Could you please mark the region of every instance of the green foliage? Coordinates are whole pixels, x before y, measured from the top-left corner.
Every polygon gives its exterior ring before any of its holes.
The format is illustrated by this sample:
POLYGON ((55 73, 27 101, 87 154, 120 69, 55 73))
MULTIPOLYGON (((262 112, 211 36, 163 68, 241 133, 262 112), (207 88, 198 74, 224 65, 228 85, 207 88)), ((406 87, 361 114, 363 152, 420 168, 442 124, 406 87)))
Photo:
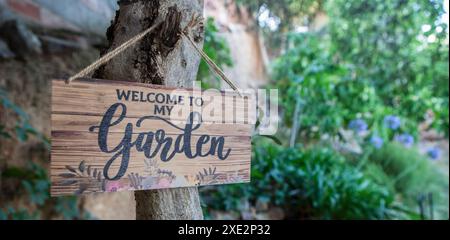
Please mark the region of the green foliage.
MULTIPOLYGON (((215 209, 239 211, 243 202, 249 202, 253 205, 260 201, 281 207, 293 218, 348 219, 420 219, 417 198, 432 193, 435 201, 435 209, 439 218, 448 218, 448 182, 429 160, 412 148, 407 148, 395 143, 397 137, 411 135, 417 140, 420 135, 419 126, 425 119, 425 114, 431 111, 433 116, 431 126, 448 136, 448 58, 447 27, 440 19, 443 13, 442 2, 433 0, 419 1, 406 1, 402 0, 382 1, 337 0, 327 1, 325 9, 330 21, 326 29, 318 33, 289 34, 290 48, 273 63, 274 86, 280 91, 280 100, 283 110, 283 127, 291 128, 294 120, 299 121, 299 141, 308 147, 324 139, 342 137, 342 129, 348 129, 351 122, 357 119, 368 125, 349 137, 362 147, 363 154, 341 154, 328 148, 290 149, 255 143, 251 184, 221 187, 209 197, 204 197, 209 207, 215 209), (386 116, 397 118, 398 127, 386 126, 386 116), (299 116, 294 115, 298 104, 300 108, 299 116)), ((278 17, 287 22, 285 12, 296 8, 290 1, 252 1, 240 0, 254 13, 260 13, 262 9, 268 9, 273 17, 278 17)), ((292 16, 297 18, 304 13, 297 13, 292 16)), ((284 25, 280 27, 278 34, 283 32, 284 25)))
POLYGON ((447 25, 440 19, 444 11, 442 1, 431 0, 421 1, 413 1, 395 0, 391 1, 377 0, 372 1, 344 0, 328 1, 326 9, 331 20, 329 28, 330 35, 333 43, 330 50, 340 64, 348 64, 352 66, 351 73, 354 80, 376 89, 376 94, 387 107, 397 109, 398 115, 406 117, 416 122, 423 121, 427 110, 433 110, 436 116, 434 127, 442 131, 448 135, 448 110, 448 87, 449 72, 448 60, 447 25))
POLYGON ((401 116, 403 124, 400 130, 418 136, 418 126, 424 119, 427 111, 432 111, 434 116, 432 127, 448 135, 448 45, 445 41, 446 37, 446 25, 437 20, 442 14, 442 5, 430 0, 418 3, 398 0, 389 2, 381 1, 333 1, 328 3, 327 12, 332 20, 326 33, 290 34, 292 46, 287 53, 276 60, 273 70, 276 87, 281 90, 281 102, 285 111, 285 123, 290 126, 293 118, 300 118, 301 131, 308 139, 312 137, 317 138, 324 134, 335 136, 340 128, 345 128, 351 120, 359 118, 365 120, 374 133, 383 132, 383 119, 388 115, 401 116), (300 116, 293 116, 298 100, 302 105, 300 116), (413 14, 413 9, 422 9, 421 14, 413 14), (431 29, 423 33, 423 26, 427 26, 431 29))
MULTIPOLYGON (((338 135, 340 129, 347 127, 350 121, 360 118, 366 121, 371 129, 387 139, 391 139, 396 132, 390 132, 383 128, 384 118, 388 115, 399 113, 394 108, 385 105, 371 82, 367 81, 359 81, 352 76, 353 66, 338 63, 335 57, 330 53, 331 41, 328 37, 315 34, 292 34, 290 38, 295 47, 281 57, 276 60, 273 67, 274 79, 276 79, 276 87, 280 90, 281 102, 284 110, 284 123, 289 127, 292 123, 293 119, 298 118, 301 127, 300 132, 305 139, 318 139, 325 134, 333 136, 338 135), (301 105, 299 116, 294 116, 297 101, 300 101, 301 105)), ((417 134, 417 123, 404 118, 403 123, 399 131, 417 134)))
MULTIPOLYGON (((431 127, 438 130, 439 131, 444 133, 448 140, 449 136, 449 128, 450 130, 449 121, 449 99, 447 94, 447 98, 433 98, 431 99, 432 105, 432 112, 433 110, 435 120, 433 122, 431 127)), ((447 88, 448 90, 448 85, 447 88)))
MULTIPOLYGON (((319 0, 277 0, 279 1, 261 0, 256 1, 254 0, 236 0, 237 3, 244 6, 258 19, 259 15, 265 10, 269 11, 269 17, 275 18, 281 20, 279 28, 280 31, 286 30, 290 30, 294 24, 302 24, 301 17, 312 15, 316 10, 321 8, 323 1, 319 0)), ((259 22, 260 26, 265 27, 264 23, 259 22)))
POLYGON ((256 26, 252 26, 257 29, 262 33, 269 48, 274 53, 278 50, 284 51, 289 46, 287 35, 294 30, 296 26, 305 26, 310 19, 314 17, 315 14, 323 8, 323 0, 279 0, 275 1, 271 0, 236 0, 237 4, 248 10, 249 14, 254 17, 256 26))
POLYGON ((32 127, 29 121, 29 117, 20 107, 16 105, 8 99, 7 94, 4 90, 0 89, 0 110, 5 111, 10 111, 19 118, 15 125, 14 129, 8 129, 0 123, 0 137, 8 139, 15 137, 17 140, 22 142, 27 141, 30 135, 35 136, 49 147, 49 141, 41 134, 32 127))
POLYGON ((298 35, 293 34, 290 38, 295 46, 282 57, 276 60, 273 67, 274 77, 277 81, 276 86, 280 91, 281 103, 285 111, 284 119, 287 126, 291 126, 293 118, 300 117, 301 132, 304 132, 308 138, 314 137, 318 138, 322 134, 326 133, 337 134, 339 128, 343 125, 345 120, 349 120, 350 116, 345 119, 347 110, 336 97, 336 85, 339 83, 346 72, 345 69, 333 63, 332 58, 328 50, 328 42, 319 39, 319 36, 309 35, 304 34, 298 35), (301 107, 300 116, 294 116, 297 101, 300 101, 301 107))
MULTIPOLYGON (((78 201, 75 197, 63 198, 50 198, 50 181, 47 174, 47 170, 37 163, 31 163, 25 168, 10 167, 2 170, 1 174, 2 182, 8 182, 12 184, 19 183, 12 196, 1 196, 3 201, 13 200, 17 198, 25 199, 21 204, 4 203, 0 208, 0 220, 9 219, 15 220, 42 219, 51 216, 66 219, 91 218, 88 214, 81 213, 78 206, 78 201)), ((30 136, 34 136, 41 141, 43 145, 49 148, 49 141, 29 124, 29 117, 23 110, 8 99, 6 93, 0 89, 0 107, 3 107, 1 111, 9 111, 18 117, 18 121, 15 125, 14 130, 7 130, 5 126, 0 125, 0 138, 6 140, 24 142, 28 140, 30 136)))
POLYGON ((418 208, 417 200, 420 195, 431 193, 433 194, 437 216, 442 219, 448 219, 448 206, 449 202, 448 195, 449 180, 431 161, 414 149, 408 149, 397 143, 391 143, 379 150, 373 152, 370 156, 371 165, 367 168, 367 172, 374 174, 378 172, 383 172, 385 176, 378 178, 378 182, 389 186, 401 195, 403 204, 404 203, 412 209, 418 208), (373 171, 377 167, 382 171, 373 171))
POLYGON ((36 219, 39 217, 35 215, 30 215, 30 213, 25 209, 16 209, 12 207, 8 207, 4 210, 1 210, 0 208, 0 220, 29 220, 36 219))
POLYGON ((269 202, 276 206, 282 207, 291 218, 338 219, 374 219, 395 218, 394 198, 387 188, 377 184, 369 177, 351 165, 338 153, 327 148, 303 150, 278 147, 271 145, 262 145, 254 149, 254 154, 252 170, 252 183, 248 185, 223 186, 207 200, 207 205, 215 209, 230 210, 239 210, 239 206, 243 199, 253 204, 257 202, 269 202))
POLYGON ((31 175, 35 175, 30 178, 22 180, 22 186, 26 191, 30 199, 30 203, 35 204, 39 206, 42 206, 48 198, 49 196, 50 183, 47 177, 46 169, 43 168, 35 164, 31 164, 28 170, 31 175))
MULTIPOLYGON (((219 35, 219 31, 215 23, 213 18, 208 18, 206 21, 205 40, 204 47, 204 51, 220 68, 225 66, 230 67, 233 65, 230 54, 230 50, 225 38, 219 35)), ((205 61, 202 59, 199 69, 198 73, 197 80, 202 82, 202 88, 205 89, 212 89, 210 88, 221 89, 221 80, 217 77, 214 74, 205 61)))
POLYGON ((17 168, 13 167, 5 170, 2 176, 3 180, 10 181, 20 181, 20 186, 15 193, 15 196, 26 196, 26 201, 21 205, 14 207, 10 205, 2 209, 0 207, 0 220, 4 219, 17 220, 22 220, 43 219, 48 215, 69 220, 70 219, 78 219, 81 217, 87 219, 91 218, 88 214, 82 215, 78 206, 78 201, 76 197, 54 198, 50 198, 50 182, 46 170, 37 164, 32 163, 26 168, 17 168))

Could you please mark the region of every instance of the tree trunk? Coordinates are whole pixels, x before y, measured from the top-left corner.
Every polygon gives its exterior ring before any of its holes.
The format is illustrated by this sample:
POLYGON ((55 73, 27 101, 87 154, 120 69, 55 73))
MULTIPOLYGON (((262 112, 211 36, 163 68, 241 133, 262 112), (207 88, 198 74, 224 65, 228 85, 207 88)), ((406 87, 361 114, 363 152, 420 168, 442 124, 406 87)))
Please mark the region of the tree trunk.
MULTIPOLYGON (((119 0, 120 8, 117 12, 114 21, 108 30, 107 35, 109 42, 109 47, 102 54, 112 50, 124 42, 160 21, 165 21, 157 30, 150 34, 138 43, 115 58, 96 72, 93 77, 105 79, 127 81, 164 85, 174 87, 192 87, 197 75, 200 58, 188 41, 181 38, 178 33, 180 29, 184 29, 192 19, 193 15, 202 16, 203 12, 203 0, 119 0)), ((153 219, 170 220, 199 220, 203 219, 197 187, 191 188, 143 191, 135 191, 136 209, 136 219, 141 220, 153 219)), ((200 47, 202 47, 204 34, 203 24, 199 24, 188 31, 190 35, 200 47)))

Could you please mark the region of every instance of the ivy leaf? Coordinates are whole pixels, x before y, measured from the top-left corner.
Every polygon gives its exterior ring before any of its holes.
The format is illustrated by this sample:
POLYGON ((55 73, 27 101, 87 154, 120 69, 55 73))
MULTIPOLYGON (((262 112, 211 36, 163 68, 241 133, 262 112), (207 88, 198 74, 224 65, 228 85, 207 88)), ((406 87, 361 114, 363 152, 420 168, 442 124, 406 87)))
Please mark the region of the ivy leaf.
POLYGON ((15 129, 16 135, 19 141, 24 142, 28 140, 28 138, 26 130, 20 127, 16 127, 15 129))

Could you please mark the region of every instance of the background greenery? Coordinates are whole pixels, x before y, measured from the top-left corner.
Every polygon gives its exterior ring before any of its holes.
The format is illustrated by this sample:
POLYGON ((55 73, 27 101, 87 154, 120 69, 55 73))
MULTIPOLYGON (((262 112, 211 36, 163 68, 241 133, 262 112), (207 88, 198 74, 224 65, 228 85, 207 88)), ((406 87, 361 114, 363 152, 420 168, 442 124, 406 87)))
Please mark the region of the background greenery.
MULTIPOLYGON (((47 169, 45 166, 48 163, 46 158, 42 157, 35 162, 30 159, 27 167, 16 167, 8 166, 0 172, 1 188, 2 195, 0 196, 0 200, 3 204, 0 208, 0 220, 45 219, 87 219, 91 218, 88 213, 85 213, 80 210, 77 197, 50 198, 50 182, 47 169)), ((48 140, 40 133, 32 127, 29 121, 29 116, 19 107, 9 100, 6 92, 0 89, 0 109, 3 113, 8 115, 13 118, 19 119, 11 128, 0 124, 0 138, 4 141, 6 140, 18 142, 25 142, 31 137, 40 142, 43 150, 48 152, 50 145, 48 140)), ((2 163, 4 159, 0 159, 2 163)))
POLYGON ((448 139, 449 120, 448 111, 448 84, 449 80, 448 57, 448 26, 440 19, 444 12, 442 1, 429 0, 425 1, 381 0, 369 1, 347 0, 325 1, 241 1, 257 17, 267 9, 273 18, 283 20, 275 30, 259 22, 256 27, 269 35, 286 36, 283 44, 283 38, 272 37, 271 44, 286 48, 272 64, 273 87, 279 89, 283 115, 283 125, 278 138, 287 139, 295 121, 299 124, 296 147, 287 147, 290 143, 285 139, 279 147, 272 142, 254 140, 251 185, 222 186, 217 190, 206 188, 202 190, 207 215, 218 211, 235 212, 244 218, 249 208, 256 210, 262 202, 283 209, 286 218, 327 219, 448 219, 448 176, 425 154, 418 151, 421 130, 435 130, 448 139), (293 31, 298 24, 308 22, 318 9, 325 12, 329 19, 329 24, 319 32, 300 33, 293 31), (355 147, 343 148, 353 141, 355 147))

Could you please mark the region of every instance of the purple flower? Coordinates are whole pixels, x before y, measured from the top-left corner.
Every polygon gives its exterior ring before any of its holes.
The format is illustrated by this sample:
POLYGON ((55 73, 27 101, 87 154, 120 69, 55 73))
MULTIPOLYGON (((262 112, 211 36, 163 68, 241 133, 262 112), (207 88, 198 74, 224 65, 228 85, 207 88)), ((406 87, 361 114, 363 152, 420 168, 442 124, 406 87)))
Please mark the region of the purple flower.
POLYGON ((413 136, 409 134, 400 134, 402 135, 397 135, 395 138, 396 141, 403 144, 404 146, 408 148, 412 147, 415 141, 413 136))
POLYGON ((384 140, 380 137, 375 135, 371 137, 370 142, 376 149, 379 149, 383 147, 384 143, 384 140))
POLYGON ((396 130, 400 128, 401 124, 401 120, 398 116, 390 115, 385 117, 384 122, 385 126, 393 130, 396 130))
POLYGON ((433 148, 429 148, 427 152, 428 155, 431 159, 436 160, 440 159, 441 153, 441 149, 440 149, 437 147, 431 147, 433 148))
POLYGON ((367 124, 364 120, 360 119, 354 119, 356 120, 352 120, 349 124, 349 128, 354 131, 358 133, 361 133, 367 130, 368 129, 368 125, 367 124))

